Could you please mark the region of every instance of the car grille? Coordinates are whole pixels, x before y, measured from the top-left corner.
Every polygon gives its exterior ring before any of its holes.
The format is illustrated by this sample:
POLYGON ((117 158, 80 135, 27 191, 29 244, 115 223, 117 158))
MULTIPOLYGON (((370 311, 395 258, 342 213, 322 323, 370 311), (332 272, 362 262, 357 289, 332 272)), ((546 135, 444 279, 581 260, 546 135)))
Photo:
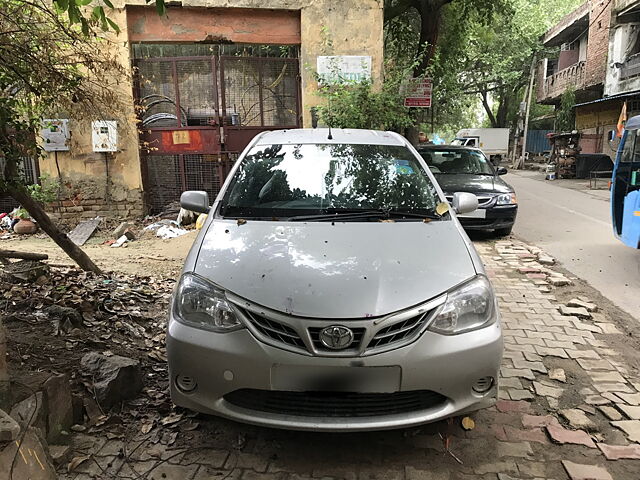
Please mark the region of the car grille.
POLYGON ((433 391, 423 390, 389 393, 314 392, 271 391, 250 389, 240 389, 225 395, 224 399, 231 404, 245 409, 263 412, 304 417, 368 417, 401 414, 429 409, 443 404, 447 398, 433 391))
MULTIPOLYGON (((312 343, 317 351, 322 351, 326 352, 335 351, 335 350, 327 348, 320 340, 320 332, 326 327, 310 327, 308 329, 312 343)), ((366 329, 364 328, 351 328, 354 335, 353 341, 347 350, 359 350, 361 346, 362 342, 366 329)))
POLYGON ((384 328, 377 332, 369 343, 367 348, 375 348, 390 345, 408 338, 417 333, 425 323, 429 312, 424 313, 396 323, 384 328))
POLYGON ((294 329, 286 325, 250 311, 244 310, 245 315, 254 327, 257 330, 263 335, 276 341, 291 346, 306 349, 306 347, 303 341, 294 329))

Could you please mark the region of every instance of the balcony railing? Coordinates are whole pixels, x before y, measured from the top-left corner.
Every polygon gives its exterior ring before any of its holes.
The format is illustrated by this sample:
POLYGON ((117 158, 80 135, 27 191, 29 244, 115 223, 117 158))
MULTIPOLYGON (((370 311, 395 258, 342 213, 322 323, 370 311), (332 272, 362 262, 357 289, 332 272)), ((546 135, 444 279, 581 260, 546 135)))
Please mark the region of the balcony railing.
POLYGON ((627 59, 620 68, 620 80, 626 79, 640 75, 640 54, 635 54, 627 59))
POLYGON ((583 61, 557 72, 550 76, 545 78, 544 82, 542 82, 542 89, 538 93, 538 101, 560 97, 565 92, 568 87, 572 87, 575 89, 581 89, 585 83, 585 62, 583 61))

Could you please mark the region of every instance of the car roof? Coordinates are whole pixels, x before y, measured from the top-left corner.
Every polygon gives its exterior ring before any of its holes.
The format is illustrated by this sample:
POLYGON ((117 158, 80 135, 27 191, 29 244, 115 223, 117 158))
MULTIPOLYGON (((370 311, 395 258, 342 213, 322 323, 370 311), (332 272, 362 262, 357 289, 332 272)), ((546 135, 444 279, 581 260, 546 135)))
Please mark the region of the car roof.
POLYGON ((447 145, 449 144, 438 145, 432 144, 434 145, 419 145, 415 148, 419 151, 428 150, 461 150, 476 151, 480 150, 477 148, 465 146, 455 145, 447 145))
POLYGON ((362 144, 387 145, 400 146, 405 145, 405 140, 398 133, 382 131, 358 129, 345 129, 331 128, 331 139, 329 139, 329 128, 316 128, 314 129, 294 129, 269 131, 262 134, 256 141, 255 145, 290 144, 362 144))

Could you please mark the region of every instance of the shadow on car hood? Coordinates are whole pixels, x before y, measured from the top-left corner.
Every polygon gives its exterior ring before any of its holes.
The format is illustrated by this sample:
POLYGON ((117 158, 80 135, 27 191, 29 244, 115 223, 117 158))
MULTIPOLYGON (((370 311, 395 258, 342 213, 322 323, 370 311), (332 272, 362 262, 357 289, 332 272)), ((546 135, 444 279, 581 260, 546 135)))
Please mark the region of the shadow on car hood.
POLYGON ((514 191, 511 187, 499 177, 484 175, 460 174, 435 174, 436 180, 443 190, 448 193, 460 192, 481 193, 506 193, 514 191))
POLYGON ((379 223, 375 222, 315 222, 303 223, 263 221, 248 221, 242 225, 230 220, 214 220, 203 240, 194 271, 233 293, 268 308, 301 316, 325 318, 359 318, 384 315, 415 305, 435 297, 476 274, 469 252, 453 221, 379 223))

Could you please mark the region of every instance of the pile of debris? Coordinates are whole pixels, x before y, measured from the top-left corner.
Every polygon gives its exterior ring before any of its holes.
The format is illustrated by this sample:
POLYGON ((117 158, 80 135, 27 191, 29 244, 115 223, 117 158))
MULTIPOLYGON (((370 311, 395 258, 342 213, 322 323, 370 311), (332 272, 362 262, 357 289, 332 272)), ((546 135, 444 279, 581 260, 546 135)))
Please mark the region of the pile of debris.
POLYGON ((556 263, 554 258, 550 256, 540 249, 536 247, 528 247, 523 244, 506 241, 497 243, 496 248, 502 259, 507 259, 507 264, 517 269, 518 272, 532 279, 540 291, 544 293, 551 292, 551 286, 556 287, 570 285, 573 283, 571 279, 559 272, 548 268, 556 263))
POLYGON ((169 279, 84 272, 74 268, 50 267, 40 262, 30 261, 46 267, 35 275, 5 274, 0 281, 0 308, 4 312, 3 321, 7 334, 8 362, 11 374, 11 398, 0 412, 0 458, 19 455, 14 442, 18 441, 26 448, 43 450, 42 463, 47 464, 49 457, 46 451, 51 451, 54 463, 80 464, 82 459, 68 459, 69 448, 62 446, 68 443, 71 432, 100 433, 112 439, 123 439, 132 434, 140 432, 141 427, 159 443, 174 442, 173 427, 191 420, 175 412, 169 400, 164 341, 168 303, 175 282, 169 279), (47 442, 55 444, 50 449, 47 442))

